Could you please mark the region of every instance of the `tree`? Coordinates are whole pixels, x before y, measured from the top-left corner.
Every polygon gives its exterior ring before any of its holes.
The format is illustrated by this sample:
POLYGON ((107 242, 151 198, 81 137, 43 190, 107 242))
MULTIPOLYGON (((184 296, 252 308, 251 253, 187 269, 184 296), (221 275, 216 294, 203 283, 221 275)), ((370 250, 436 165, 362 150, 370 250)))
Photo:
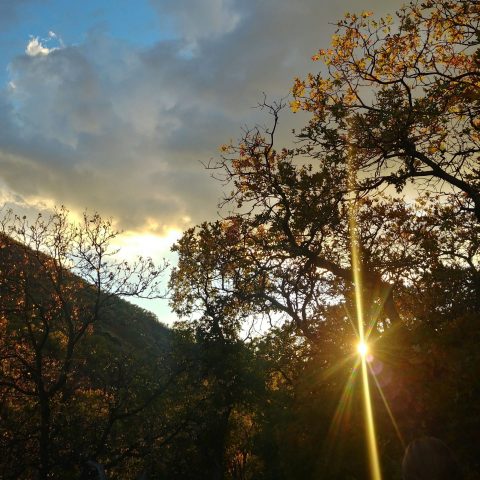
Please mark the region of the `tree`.
MULTIPOLYGON (((413 230, 417 215, 414 208, 401 201, 382 197, 376 199, 352 197, 349 192, 349 166, 340 162, 334 165, 329 161, 335 153, 311 160, 302 149, 275 149, 275 132, 282 104, 276 104, 268 108, 273 117, 273 128, 262 131, 258 128, 246 131, 238 145, 225 145, 223 158, 212 167, 233 189, 224 201, 236 212, 224 221, 215 241, 211 245, 222 249, 222 254, 216 255, 218 267, 231 274, 231 290, 239 299, 248 300, 267 313, 274 311, 286 314, 306 336, 315 337, 327 316, 332 304, 351 296, 354 276, 350 258, 351 240, 350 210, 353 203, 358 206, 358 227, 360 234, 361 264, 365 294, 372 306, 380 306, 375 318, 386 325, 398 323, 400 314, 394 299, 396 283, 410 275, 417 265, 421 251, 416 251, 405 232, 401 232, 400 224, 413 230)), ((203 235, 210 226, 204 224, 197 235, 203 235)))
MULTIPOLYGON (((260 104, 271 116, 271 126, 246 129, 238 142, 223 146, 221 160, 209 166, 229 190, 221 206, 228 208, 228 216, 216 222, 204 223, 186 232, 175 248, 180 260, 171 285, 176 303, 187 315, 197 311, 197 320, 218 336, 227 329, 234 332, 253 319, 264 318, 280 327, 269 333, 273 345, 288 345, 293 353, 269 363, 273 370, 267 400, 282 398, 277 409, 266 405, 256 429, 270 432, 265 438, 260 431, 256 451, 265 462, 277 433, 272 418, 281 417, 282 433, 289 428, 288 441, 297 446, 313 443, 328 432, 328 419, 338 401, 339 381, 350 377, 347 364, 355 341, 356 307, 355 303, 356 269, 360 271, 366 333, 375 348, 376 376, 393 406, 386 410, 380 393, 372 393, 372 400, 384 419, 378 424, 380 452, 390 459, 387 471, 393 474, 401 448, 388 416, 393 412, 406 438, 430 431, 438 436, 461 435, 476 411, 469 388, 476 389, 473 345, 480 306, 480 172, 478 168, 479 144, 479 2, 430 1, 413 3, 399 11, 396 24, 391 17, 375 22, 368 11, 360 15, 348 15, 340 22, 330 50, 322 51, 313 59, 324 59, 328 72, 295 81, 292 108, 311 111, 311 121, 293 138, 298 141, 292 149, 279 147, 276 131, 284 103, 260 104), (445 360, 451 355, 467 370, 465 383, 454 366, 445 360), (441 421, 452 401, 458 416, 448 424, 441 421), (431 380, 445 374, 445 383, 438 389, 431 380), (358 263, 352 266, 352 249, 358 249, 358 263), (459 339, 465 341, 465 357, 461 359, 459 339), (451 400, 457 392, 462 401, 451 400), (459 407, 463 402, 472 409, 459 407)), ((305 478, 312 470, 319 452, 312 449, 294 459, 298 470, 279 469, 286 478, 305 478)), ((275 350, 261 343, 255 354, 275 358, 275 350)), ((475 447, 466 447, 465 461, 474 471, 475 447)), ((344 440, 356 452, 361 441, 350 432, 344 440)), ((321 455, 318 465, 327 470, 328 456, 321 455)), ((334 473, 340 479, 354 473, 340 470, 334 473)))
POLYGON ((188 230, 179 242, 171 249, 179 255, 178 266, 172 270, 170 281, 172 309, 185 321, 177 323, 177 329, 190 338, 195 348, 195 361, 198 371, 195 381, 200 383, 199 391, 203 397, 201 411, 196 413, 198 425, 195 435, 198 439, 197 452, 199 477, 190 474, 189 478, 203 478, 224 479, 229 471, 232 479, 241 478, 246 467, 246 446, 251 435, 250 429, 245 427, 252 424, 252 399, 263 392, 263 384, 256 371, 253 353, 239 336, 242 325, 257 309, 254 303, 231 294, 231 289, 235 288, 235 277, 243 267, 230 265, 227 260, 233 254, 229 248, 232 244, 221 222, 204 224, 198 233, 195 229, 188 230), (242 433, 245 437, 243 443, 239 438, 242 433))
POLYGON ((304 80, 297 79, 293 89, 292 110, 302 109, 312 113, 311 120, 299 135, 308 153, 334 165, 345 162, 345 151, 354 150, 355 167, 360 173, 359 191, 368 192, 392 185, 400 192, 410 181, 420 190, 440 193, 460 210, 471 212, 480 220, 480 173, 478 161, 480 142, 480 7, 479 1, 428 0, 424 2, 412 2, 398 11, 395 18, 388 16, 379 20, 373 19, 370 11, 359 15, 349 14, 339 24, 330 49, 321 49, 312 59, 326 65, 326 73, 311 74, 304 80))
MULTIPOLYGON (((85 213, 79 223, 70 223, 68 212, 62 207, 46 219, 41 214, 32 222, 7 212, 1 221, 0 244, 0 324, 1 328, 0 349, 1 366, 0 389, 4 413, 10 415, 31 415, 32 419, 20 425, 21 435, 5 434, 7 450, 14 454, 21 443, 25 460, 23 469, 31 475, 36 471, 40 479, 49 478, 54 467, 61 461, 54 447, 59 437, 59 418, 69 391, 75 389, 84 361, 77 354, 82 340, 91 334, 95 325, 102 321, 105 310, 120 296, 142 296, 152 298, 160 295, 160 276, 164 267, 157 268, 150 259, 139 259, 133 263, 117 260, 111 244, 119 233, 113 229, 111 221, 104 220, 97 214, 89 215, 85 213)), ((10 470, 11 478, 18 478, 18 472, 10 470)))

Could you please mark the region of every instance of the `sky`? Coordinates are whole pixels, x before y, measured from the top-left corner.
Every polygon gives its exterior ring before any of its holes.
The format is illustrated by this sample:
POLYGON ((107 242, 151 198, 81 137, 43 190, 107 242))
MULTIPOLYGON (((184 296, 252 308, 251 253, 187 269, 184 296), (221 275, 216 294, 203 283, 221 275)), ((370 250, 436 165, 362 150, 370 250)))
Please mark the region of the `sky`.
MULTIPOLYGON (((328 47, 334 24, 347 11, 373 10, 378 15, 391 14, 403 4, 398 0, 108 0, 0 0, 0 207, 12 207, 15 211, 31 213, 50 209, 55 205, 64 205, 74 212, 97 211, 103 216, 113 218, 124 233, 120 241, 124 256, 149 255, 156 260, 166 257, 175 262, 169 248, 185 229, 203 221, 216 219, 223 188, 202 165, 219 156, 219 146, 239 137, 243 127, 268 120, 255 107, 265 94, 273 100, 288 96, 295 77, 319 69, 310 59, 318 49, 328 47)), ((171 323, 174 319, 165 300, 140 304, 156 313, 162 322, 171 323)), ((287 140, 288 132, 302 120, 300 116, 286 112, 281 118, 281 135, 287 140)))

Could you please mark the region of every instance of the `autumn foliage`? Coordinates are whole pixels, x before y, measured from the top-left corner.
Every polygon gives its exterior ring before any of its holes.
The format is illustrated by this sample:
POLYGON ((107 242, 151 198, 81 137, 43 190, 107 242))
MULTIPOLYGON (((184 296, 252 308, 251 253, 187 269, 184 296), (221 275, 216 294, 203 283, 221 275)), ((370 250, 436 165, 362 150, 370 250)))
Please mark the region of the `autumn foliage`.
POLYGON ((463 1, 433 0, 404 6, 397 15, 375 20, 369 11, 359 15, 349 14, 340 22, 329 49, 319 51, 312 59, 325 65, 326 73, 311 74, 305 80, 297 79, 293 88, 294 100, 291 105, 294 110, 303 109, 313 114, 300 136, 318 151, 328 152, 348 148, 354 148, 356 165, 363 174, 362 188, 370 190, 389 184, 402 191, 408 180, 427 185, 427 190, 450 195, 449 200, 459 208, 471 211, 480 219, 479 172, 478 159, 480 136, 480 60, 478 46, 480 7, 478 2, 463 1))
POLYGON ((19 217, 3 222, 9 229, 0 238, 1 424, 2 478, 88 478, 87 459, 104 465, 110 478, 133 478, 141 473, 152 478, 259 480, 329 479, 348 480, 369 478, 357 350, 358 309, 355 293, 361 293, 366 332, 370 346, 369 376, 383 477, 401 479, 401 459, 407 442, 424 434, 441 438, 454 449, 466 479, 479 479, 480 321, 480 4, 476 1, 429 0, 407 4, 394 15, 379 19, 370 12, 348 14, 339 22, 331 45, 312 56, 318 71, 294 82, 291 109, 309 116, 306 125, 294 135, 293 146, 279 146, 278 129, 287 103, 263 101, 260 106, 269 116, 270 126, 247 129, 238 141, 222 146, 220 158, 208 167, 225 186, 224 217, 189 228, 172 248, 179 260, 171 272, 168 295, 172 309, 180 319, 168 334, 153 321, 139 321, 131 309, 122 315, 118 296, 158 295, 160 269, 145 258, 132 265, 117 261, 108 246, 115 235, 109 222, 85 215, 81 226, 71 227, 62 211, 29 225, 19 217), (11 459, 24 456, 22 465, 11 459))
POLYGON ((374 351, 371 378, 378 424, 378 443, 386 478, 400 478, 399 465, 405 442, 423 434, 438 436, 456 447, 469 478, 475 478, 477 450, 472 439, 478 389, 475 343, 478 339, 480 285, 479 54, 479 2, 436 0, 410 3, 394 15, 377 20, 371 12, 348 14, 339 22, 330 47, 312 56, 320 71, 294 81, 291 110, 307 112, 310 120, 295 136, 293 147, 278 146, 277 130, 285 104, 264 102, 259 106, 271 116, 270 126, 247 129, 238 141, 222 146, 222 159, 208 166, 227 188, 222 205, 229 215, 221 221, 202 224, 186 232, 175 248, 180 260, 172 278, 173 305, 179 313, 200 312, 194 328, 211 332, 227 328, 230 336, 246 331, 272 329, 256 352, 273 362, 269 387, 272 396, 282 391, 291 416, 266 408, 263 430, 282 453, 274 461, 282 465, 273 478, 369 478, 361 451, 363 422, 355 408, 361 402, 353 368, 357 317, 354 293, 358 282, 355 269, 361 270, 361 292, 368 335, 374 351), (352 247, 358 250, 358 266, 352 266, 352 247))

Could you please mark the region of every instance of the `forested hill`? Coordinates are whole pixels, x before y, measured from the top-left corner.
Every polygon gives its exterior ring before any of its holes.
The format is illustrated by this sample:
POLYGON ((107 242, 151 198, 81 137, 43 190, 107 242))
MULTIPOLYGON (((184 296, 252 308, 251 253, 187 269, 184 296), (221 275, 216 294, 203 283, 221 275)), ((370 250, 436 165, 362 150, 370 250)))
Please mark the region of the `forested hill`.
POLYGON ((94 325, 94 335, 102 335, 108 338, 116 344, 126 346, 142 351, 148 348, 158 348, 162 349, 167 348, 172 338, 172 331, 165 325, 152 313, 116 296, 105 311, 103 316, 99 322, 94 325))
MULTIPOLYGON (((144 350, 147 345, 167 345, 171 332, 154 314, 131 303, 117 296, 113 296, 108 299, 107 305, 98 321, 92 325, 92 334, 107 337, 116 344, 144 350)), ((53 260, 41 252, 37 252, 8 236, 0 234, 0 274, 2 278, 2 298, 1 302, 3 308, 9 293, 15 296, 19 294, 25 274, 25 269, 31 269, 26 278, 33 282, 28 287, 25 283, 23 290, 24 295, 37 295, 36 302, 43 304, 47 303, 56 287, 55 283, 49 276, 49 272, 45 267, 53 260), (7 275, 11 276, 8 281, 4 280, 7 275), (31 291, 24 289, 29 287, 31 291)), ((81 278, 68 272, 66 267, 64 274, 66 282, 70 282, 80 295, 87 295, 95 302, 93 290, 94 288, 81 278)))
MULTIPOLYGON (((182 407, 165 415, 165 404, 173 400, 174 383, 178 386, 184 366, 174 351, 174 334, 150 313, 111 293, 113 274, 122 285, 135 280, 124 275, 118 268, 111 270, 103 284, 94 285, 79 277, 79 263, 73 250, 68 251, 74 260, 68 263, 61 240, 52 246, 45 237, 42 245, 30 241, 28 246, 3 234, 0 238, 0 470, 0 479, 38 478, 78 478, 88 474, 87 461, 96 460, 112 470, 116 468, 137 470, 134 459, 154 454, 154 445, 167 441, 184 421, 182 407), (77 266, 74 274, 66 268, 68 264, 77 266)), ((100 267, 97 271, 91 266, 83 272, 103 275, 100 267)))
MULTIPOLYGON (((103 255, 108 251, 100 220, 86 221, 81 232, 63 224, 57 216, 52 228, 35 227, 24 242, 0 236, 0 478, 7 480, 86 479, 99 478, 92 464, 104 468, 108 480, 149 479, 163 478, 185 480, 222 479, 236 480, 367 479, 361 381, 355 371, 354 335, 342 306, 332 305, 328 313, 329 323, 320 325, 322 334, 312 339, 303 338, 293 324, 288 322, 249 342, 242 340, 230 314, 238 313, 236 302, 217 294, 202 297, 219 303, 198 319, 188 318, 174 330, 167 329, 154 316, 120 298, 118 294, 135 295, 154 281, 159 270, 148 262, 131 266, 103 255)), ((426 434, 438 436, 451 445, 474 480, 478 477, 477 435, 479 414, 479 329, 470 279, 463 268, 441 268, 428 274, 430 291, 411 307, 420 320, 407 326, 400 337, 398 328, 376 335, 371 363, 371 392, 384 478, 399 479, 404 443, 426 434)), ((202 265, 192 249, 182 248, 173 284, 180 294, 204 285, 202 273, 186 267, 202 265)), ((222 258, 213 251, 198 258, 222 258)), ((216 284, 207 286, 207 293, 215 293, 216 284)))

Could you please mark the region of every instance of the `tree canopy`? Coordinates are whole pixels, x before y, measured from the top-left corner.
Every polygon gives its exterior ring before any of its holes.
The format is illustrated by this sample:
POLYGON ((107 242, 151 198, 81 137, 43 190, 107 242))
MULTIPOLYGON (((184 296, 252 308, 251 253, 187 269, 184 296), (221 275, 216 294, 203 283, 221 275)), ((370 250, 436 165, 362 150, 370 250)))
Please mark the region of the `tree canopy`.
POLYGON ((367 10, 359 15, 349 14, 339 23, 330 48, 319 50, 312 60, 323 62, 327 73, 310 74, 305 80, 297 79, 293 88, 292 110, 302 109, 312 113, 311 119, 300 135, 316 155, 321 157, 336 152, 332 160, 341 163, 348 148, 355 150, 355 166, 363 176, 359 188, 368 191, 392 184, 400 192, 410 180, 419 189, 448 196, 447 201, 460 209, 473 212, 480 221, 480 191, 478 158, 480 142, 480 49, 480 4, 476 1, 429 0, 409 4, 398 11, 395 17, 389 16, 376 21, 367 10))
MULTIPOLYGON (((458 427, 475 412, 470 401, 477 382, 472 381, 472 343, 465 341, 463 358, 459 338, 477 338, 480 290, 480 180, 479 159, 480 39, 478 2, 435 0, 409 3, 393 16, 375 20, 371 12, 347 15, 338 23, 331 47, 314 54, 313 61, 322 63, 319 72, 294 81, 292 111, 305 110, 309 116, 306 126, 294 134, 294 147, 278 145, 277 131, 286 105, 282 101, 260 104, 270 116, 270 126, 246 129, 238 141, 223 145, 221 159, 208 165, 215 177, 224 183, 227 192, 221 206, 228 212, 224 219, 202 224, 187 231, 175 247, 180 259, 171 279, 172 303, 180 314, 196 313, 209 331, 229 329, 230 335, 240 335, 253 320, 270 322, 269 341, 290 349, 288 361, 259 346, 259 352, 274 360, 275 377, 303 421, 308 417, 306 404, 335 397, 355 401, 335 388, 340 377, 347 382, 356 335, 357 314, 354 291, 359 285, 356 269, 360 270, 366 333, 374 349, 372 376, 380 387, 375 401, 384 418, 397 417, 396 427, 405 440, 426 432, 449 438, 462 434, 458 427), (469 380, 463 384, 455 367, 440 367, 449 354, 461 363, 469 380), (440 419, 451 401, 456 411, 455 418, 440 427, 440 419), (447 379, 442 387, 426 386, 442 371, 447 379), (466 410, 448 396, 458 393, 463 399, 466 410), (353 265, 351 248, 358 249, 358 264, 353 265), (385 410, 382 398, 392 404, 385 410), (299 354, 305 363, 296 363, 299 354)), ((328 453, 321 451, 322 467, 335 478, 360 478, 361 459, 354 474, 328 464, 328 453)), ((396 455, 388 446, 392 439, 387 420, 380 425, 380 447, 385 456, 396 455)), ((327 434, 328 412, 315 413, 320 430, 308 439, 314 442, 327 434)), ((463 445, 466 462, 471 466, 475 450, 463 445)), ((305 457, 311 472, 315 461, 305 457)))

